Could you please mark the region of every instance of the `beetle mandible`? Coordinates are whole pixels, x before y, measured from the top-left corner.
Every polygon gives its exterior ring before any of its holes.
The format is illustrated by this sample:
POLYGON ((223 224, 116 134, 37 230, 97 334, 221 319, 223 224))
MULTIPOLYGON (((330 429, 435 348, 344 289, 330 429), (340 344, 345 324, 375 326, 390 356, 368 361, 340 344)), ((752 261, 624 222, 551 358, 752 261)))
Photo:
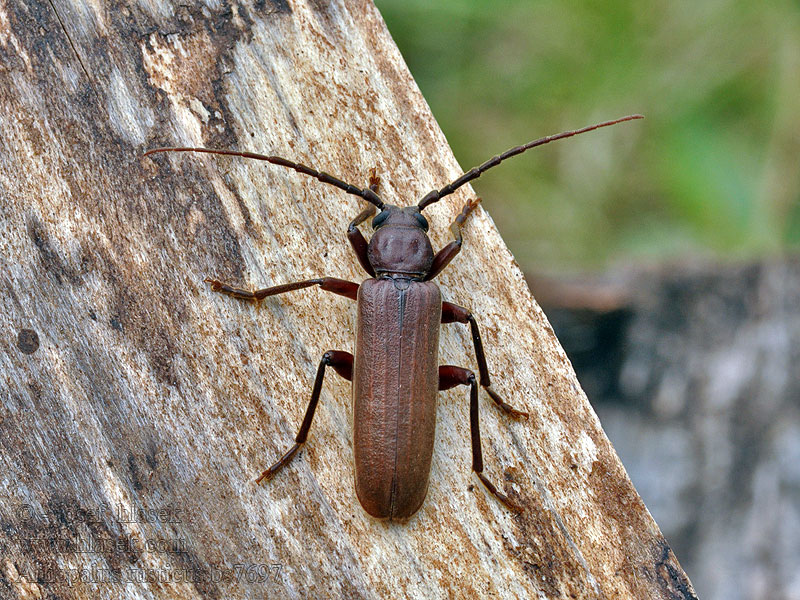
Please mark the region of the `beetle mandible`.
POLYGON ((473 168, 439 190, 428 192, 416 206, 401 207, 384 203, 378 193, 380 180, 372 170, 368 187, 362 189, 316 169, 279 157, 236 151, 186 147, 157 148, 146 152, 145 156, 161 152, 198 152, 251 158, 294 169, 371 203, 348 226, 347 236, 360 264, 370 277, 360 284, 327 276, 251 291, 231 286, 214 279, 206 279, 213 291, 246 300, 259 301, 267 297, 313 286, 358 301, 355 353, 338 350, 325 352, 319 364, 308 407, 293 446, 280 459, 262 473, 256 482, 267 480, 288 463, 306 442, 320 395, 326 368, 330 367, 352 383, 355 486, 358 499, 368 514, 380 519, 405 520, 418 511, 426 496, 433 450, 437 391, 461 385, 470 387, 470 421, 473 470, 491 494, 512 510, 522 509, 484 476, 478 417, 478 385, 484 388, 497 406, 512 417, 527 417, 527 413, 511 408, 492 387, 478 325, 470 310, 442 300, 438 286, 432 281, 460 251, 462 243, 461 227, 480 199, 469 200, 450 227, 454 240, 435 254, 427 234, 429 226, 421 211, 506 159, 543 144, 643 116, 629 116, 541 138, 510 149, 473 168), (470 369, 452 365, 438 366, 438 343, 440 324, 455 322, 469 324, 478 364, 479 379, 470 369), (372 217, 373 234, 368 243, 357 226, 372 217))

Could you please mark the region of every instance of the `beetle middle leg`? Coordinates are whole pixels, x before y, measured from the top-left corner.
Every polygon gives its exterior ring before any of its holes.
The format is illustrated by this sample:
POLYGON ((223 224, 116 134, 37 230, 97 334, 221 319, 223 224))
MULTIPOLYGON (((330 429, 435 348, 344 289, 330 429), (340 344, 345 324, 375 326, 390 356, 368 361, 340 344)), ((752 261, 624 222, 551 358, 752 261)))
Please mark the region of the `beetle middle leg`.
POLYGON ((470 385, 470 422, 472 453, 472 469, 487 489, 505 505, 511 509, 521 513, 522 509, 503 493, 483 475, 483 464, 479 425, 478 392, 478 385, 474 373, 467 369, 456 366, 447 365, 439 367, 439 390, 445 390, 460 385, 470 385))
POLYGON ((320 362, 312 391, 311 398, 299 431, 295 439, 295 443, 290 450, 283 455, 280 459, 262 473, 256 480, 257 485, 264 480, 270 480, 283 466, 287 465, 302 446, 306 442, 321 392, 326 367, 331 367, 341 376, 349 381, 352 380, 353 355, 345 351, 332 350, 325 353, 320 362))
POLYGON ((479 369, 480 383, 498 407, 514 418, 528 418, 528 413, 514 408, 505 402, 502 398, 491 386, 487 363, 477 322, 472 314, 468 309, 448 302, 442 302, 442 324, 456 322, 470 325, 472 337, 479 369))
MULTIPOLYGON (((323 289, 355 300, 357 296, 359 284, 331 277, 323 277, 296 282, 253 291, 229 285, 212 278, 205 279, 211 286, 213 291, 225 294, 240 299, 259 301, 266 297, 318 285, 323 289)), ((374 277, 375 273, 370 264, 367 255, 367 243, 357 226, 372 216, 376 210, 376 206, 372 204, 358 214, 349 226, 347 235, 360 263, 370 276, 374 277)), ((380 182, 374 168, 370 171, 369 188, 373 193, 377 193, 380 182)))
POLYGON ((266 297, 318 285, 322 289, 356 300, 359 284, 345 280, 329 277, 323 277, 285 284, 252 291, 228 285, 215 279, 208 278, 203 281, 210 284, 213 291, 225 294, 235 298, 258 301, 266 297))

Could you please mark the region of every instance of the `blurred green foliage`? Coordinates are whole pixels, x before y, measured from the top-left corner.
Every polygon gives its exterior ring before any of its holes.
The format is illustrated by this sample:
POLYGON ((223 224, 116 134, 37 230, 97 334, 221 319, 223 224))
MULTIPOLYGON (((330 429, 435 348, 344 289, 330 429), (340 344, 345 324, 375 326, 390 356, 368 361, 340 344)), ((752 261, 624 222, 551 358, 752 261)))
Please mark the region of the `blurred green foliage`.
POLYGON ((630 1, 583 1, 376 0, 381 13, 464 169, 469 168, 509 147, 538 137, 635 112, 646 114, 646 120, 627 123, 531 151, 485 174, 474 186, 524 270, 540 272, 598 269, 623 260, 652 261, 704 255, 743 258, 797 249, 800 239, 800 5, 795 1, 755 3, 730 0, 638 2, 630 1))

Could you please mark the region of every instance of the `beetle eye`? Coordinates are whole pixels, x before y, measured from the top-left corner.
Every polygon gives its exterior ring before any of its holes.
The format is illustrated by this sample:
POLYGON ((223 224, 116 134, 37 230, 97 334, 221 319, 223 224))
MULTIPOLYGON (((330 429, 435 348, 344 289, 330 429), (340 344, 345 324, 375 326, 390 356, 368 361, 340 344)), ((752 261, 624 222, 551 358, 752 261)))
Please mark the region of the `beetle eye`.
POLYGON ((378 228, 385 222, 389 215, 389 210, 382 210, 379 214, 374 217, 372 221, 372 226, 373 230, 378 228))
POLYGON ((423 230, 423 231, 427 232, 429 228, 429 224, 427 220, 421 213, 415 212, 414 215, 419 225, 423 230))

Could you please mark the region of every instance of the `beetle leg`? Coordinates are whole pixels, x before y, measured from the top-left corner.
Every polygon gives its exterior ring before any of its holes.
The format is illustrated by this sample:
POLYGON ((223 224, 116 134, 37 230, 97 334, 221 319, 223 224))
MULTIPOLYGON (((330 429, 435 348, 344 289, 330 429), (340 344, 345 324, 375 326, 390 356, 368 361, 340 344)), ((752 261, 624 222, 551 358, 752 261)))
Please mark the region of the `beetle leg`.
POLYGON ((514 408, 505 402, 502 398, 491 386, 487 363, 479 330, 476 320, 468 309, 448 302, 442 302, 442 323, 469 323, 479 369, 480 383, 498 407, 511 416, 517 418, 528 418, 528 413, 514 408))
POLYGON ((472 453, 472 468, 485 487, 507 507, 518 512, 523 510, 503 493, 483 475, 483 464, 479 425, 478 400, 478 387, 474 373, 467 369, 456 366, 447 365, 439 367, 439 390, 446 390, 458 385, 470 385, 470 422, 472 453))
MULTIPOLYGON (((376 209, 375 205, 371 204, 355 217, 355 219, 349 224, 347 234, 348 239, 362 267, 371 277, 375 277, 375 272, 369 261, 367 253, 368 243, 361 232, 357 227, 375 214, 376 209)), ((374 167, 370 172, 369 189, 376 193, 379 187, 380 179, 376 174, 374 167)))
POLYGON ((379 188, 380 182, 380 177, 377 175, 376 168, 373 167, 370 171, 369 184, 368 188, 377 194, 379 188))
POLYGON ((443 270, 461 250, 462 242, 461 228, 466 219, 473 210, 477 207, 481 200, 480 198, 476 198, 467 202, 461 212, 450 226, 450 230, 454 237, 454 241, 448 244, 437 253, 434 257, 431 268, 425 278, 426 281, 431 280, 443 270))
POLYGON ((240 299, 259 301, 266 297, 318 285, 324 290, 356 300, 359 284, 331 277, 324 277, 297 282, 251 291, 231 286, 214 279, 208 278, 203 281, 210 283, 213 291, 221 293, 240 299))
POLYGON ((350 352, 333 350, 325 353, 320 362, 312 391, 310 402, 306 410, 305 416, 292 448, 276 462, 262 473, 256 480, 257 484, 270 479, 284 466, 289 463, 294 456, 306 441, 320 395, 326 367, 330 366, 341 376, 348 380, 352 379, 353 356, 350 352))
POLYGON ((371 217, 375 213, 376 207, 371 205, 361 212, 348 226, 347 235, 349 241, 362 267, 371 277, 375 277, 375 272, 369 261, 367 251, 368 243, 357 226, 371 217))

